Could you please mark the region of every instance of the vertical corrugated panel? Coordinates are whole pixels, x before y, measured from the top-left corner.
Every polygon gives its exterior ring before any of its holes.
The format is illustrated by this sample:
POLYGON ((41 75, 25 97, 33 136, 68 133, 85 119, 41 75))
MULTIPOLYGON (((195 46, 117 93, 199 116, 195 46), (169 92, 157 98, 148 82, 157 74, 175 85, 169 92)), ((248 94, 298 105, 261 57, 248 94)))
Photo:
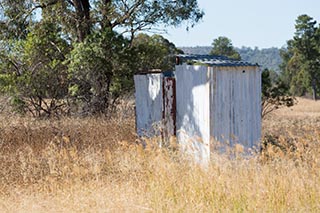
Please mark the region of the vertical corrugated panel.
POLYGON ((225 141, 230 142, 230 125, 231 127, 230 117, 231 105, 230 101, 231 101, 230 95, 231 83, 230 85, 231 78, 230 73, 224 73, 222 76, 222 82, 224 82, 224 84, 222 84, 222 91, 221 91, 223 94, 223 103, 222 107, 223 113, 222 117, 223 119, 223 131, 222 136, 225 141))
POLYGON ((257 92, 260 93, 261 91, 262 90, 257 88, 257 83, 255 77, 257 73, 256 70, 250 70, 248 71, 249 75, 249 78, 247 84, 247 88, 249 92, 249 96, 247 100, 250 103, 248 107, 248 115, 249 119, 248 124, 251 129, 248 129, 249 133, 248 132, 249 136, 248 140, 249 142, 248 147, 253 147, 257 133, 257 129, 256 129, 258 117, 261 117, 260 113, 256 114, 259 110, 260 101, 258 105, 257 106, 257 101, 260 96, 257 92))
POLYGON ((195 66, 181 65, 176 67, 176 78, 177 126, 177 139, 182 148, 188 153, 193 155, 198 162, 205 164, 209 161, 210 155, 210 149, 209 145, 210 141, 210 127, 209 86, 209 78, 208 67, 204 66, 195 66))
POLYGON ((215 67, 211 69, 213 73, 211 81, 215 83, 211 87, 211 92, 210 99, 211 107, 210 111, 212 121, 211 126, 212 137, 221 142, 228 142, 232 145, 239 143, 249 148, 256 144, 260 140, 261 130, 261 113, 260 115, 261 108, 260 104, 261 94, 261 76, 258 68, 248 67, 215 67))
POLYGON ((252 130, 247 131, 250 127, 249 119, 251 111, 250 112, 250 107, 252 103, 250 103, 250 97, 252 93, 249 89, 250 83, 248 79, 249 79, 250 75, 250 71, 249 71, 244 68, 239 67, 238 73, 237 77, 241 83, 239 88, 235 88, 240 92, 236 95, 240 96, 238 109, 235 110, 240 110, 240 118, 242 119, 239 119, 237 124, 235 124, 241 126, 240 130, 240 134, 235 136, 238 137, 238 143, 239 143, 247 147, 248 147, 249 140, 250 136, 252 130))
MULTIPOLYGON (((210 115, 210 121, 209 126, 210 124, 210 143, 213 143, 215 139, 214 136, 216 135, 214 131, 215 131, 217 127, 216 124, 217 124, 216 121, 217 119, 215 114, 213 113, 215 112, 214 109, 216 109, 217 105, 217 101, 216 103, 217 97, 216 93, 217 87, 217 73, 214 69, 213 67, 209 67, 209 71, 210 77, 209 81, 210 85, 210 89, 209 93, 210 103, 209 111, 210 115)), ((209 147, 212 147, 212 144, 210 144, 211 146, 209 147)))
POLYGON ((234 129, 233 131, 234 139, 233 143, 239 143, 239 139, 243 137, 243 130, 242 126, 244 114, 244 110, 241 106, 243 105, 241 103, 242 99, 242 95, 238 93, 242 92, 241 87, 243 84, 243 79, 241 79, 241 74, 242 76, 241 70, 239 73, 239 70, 235 70, 234 72, 233 70, 233 81, 234 87, 233 85, 234 97, 233 95, 234 101, 233 100, 234 106, 233 105, 234 117, 234 129))
POLYGON ((214 121, 210 123, 213 128, 214 138, 218 141, 225 143, 230 142, 230 135, 232 127, 232 112, 231 108, 232 104, 231 101, 233 101, 231 97, 232 97, 232 89, 231 85, 232 81, 232 72, 225 72, 218 70, 214 70, 216 78, 215 82, 216 82, 215 88, 211 91, 215 93, 211 95, 212 99, 211 107, 213 108, 211 111, 211 119, 214 121))
POLYGON ((244 78, 243 97, 242 106, 243 104, 243 112, 244 127, 245 131, 241 138, 240 142, 242 142, 245 147, 252 147, 253 141, 252 142, 253 138, 252 136, 257 133, 255 133, 255 129, 253 128, 254 122, 254 118, 253 116, 256 109, 255 102, 255 98, 257 97, 254 97, 255 91, 252 87, 254 84, 252 77, 253 76, 255 71, 254 70, 246 69, 246 67, 243 68, 244 73, 240 73, 242 74, 244 78))
POLYGON ((244 115, 247 116, 244 118, 246 122, 245 124, 247 128, 246 129, 245 135, 242 136, 242 140, 246 141, 245 142, 244 146, 248 147, 252 147, 253 145, 254 135, 256 134, 255 131, 254 124, 255 126, 255 121, 257 118, 255 120, 255 111, 257 110, 257 106, 255 106, 255 99, 256 99, 255 95, 257 88, 255 88, 255 84, 254 80, 255 70, 249 70, 244 67, 243 70, 246 73, 241 73, 245 75, 245 80, 244 95, 245 93, 244 101, 243 105, 245 106, 244 113, 245 111, 244 115))
POLYGON ((155 136, 160 134, 161 123, 162 117, 162 78, 161 74, 157 73, 158 74, 154 74, 136 75, 134 77, 135 88, 136 110, 136 124, 137 132, 139 136, 145 136, 150 137, 155 136))
POLYGON ((256 133, 253 137, 253 142, 255 146, 260 147, 261 133, 262 120, 261 113, 261 86, 262 88, 261 81, 261 72, 260 68, 257 67, 255 70, 254 80, 255 84, 254 83, 255 91, 255 96, 253 97, 256 97, 255 104, 256 107, 254 108, 256 109, 255 113, 256 117, 255 122, 255 133, 256 133))
POLYGON ((163 131, 162 133, 164 145, 168 145, 170 137, 176 136, 176 83, 175 78, 171 77, 164 77, 163 82, 163 131))

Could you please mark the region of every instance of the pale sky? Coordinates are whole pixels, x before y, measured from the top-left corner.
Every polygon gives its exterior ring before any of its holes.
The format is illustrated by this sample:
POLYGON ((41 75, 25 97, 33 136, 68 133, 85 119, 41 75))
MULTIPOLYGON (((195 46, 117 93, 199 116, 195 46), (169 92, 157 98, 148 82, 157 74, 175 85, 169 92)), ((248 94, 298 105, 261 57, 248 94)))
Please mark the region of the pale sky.
POLYGON ((286 41, 292 38, 295 30, 294 27, 296 18, 302 14, 306 14, 314 18, 319 24, 320 20, 320 0, 230 0, 198 0, 200 7, 204 10, 205 14, 203 20, 187 32, 185 26, 181 26, 177 29, 171 28, 167 29, 168 33, 163 35, 177 46, 211 46, 213 39, 221 36, 225 36, 231 39, 234 46, 239 47, 243 46, 264 48, 275 47, 279 48, 286 44, 286 41))

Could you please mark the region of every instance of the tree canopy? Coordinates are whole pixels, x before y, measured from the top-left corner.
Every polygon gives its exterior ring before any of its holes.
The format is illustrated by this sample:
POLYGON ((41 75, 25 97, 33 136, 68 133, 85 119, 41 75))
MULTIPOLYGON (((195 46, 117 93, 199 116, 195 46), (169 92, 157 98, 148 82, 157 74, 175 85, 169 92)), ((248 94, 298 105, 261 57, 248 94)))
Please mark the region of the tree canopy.
POLYGON ((172 55, 180 54, 184 52, 175 47, 175 45, 166 39, 162 36, 157 34, 150 36, 146 34, 138 34, 133 41, 133 45, 138 52, 139 61, 135 62, 138 63, 141 71, 144 71, 154 69, 160 69, 165 71, 174 69, 175 59, 172 55))
POLYGON ((293 38, 287 42, 287 48, 281 51, 281 55, 283 59, 283 64, 281 65, 282 71, 282 77, 284 81, 288 86, 293 94, 298 95, 305 95, 311 92, 314 100, 316 100, 320 90, 318 86, 320 83, 320 27, 315 20, 311 17, 307 15, 300 15, 296 21, 295 28, 296 30, 293 38))
POLYGON ((136 33, 143 30, 148 30, 160 25, 168 26, 170 25, 177 26, 187 20, 188 27, 192 27, 196 23, 202 18, 204 14, 198 6, 197 0, 164 0, 160 1, 154 0, 66 0, 20 0, 16 1, 10 0, 2 0, 1 3, 4 12, 1 22, 10 29, 14 29, 18 35, 25 34, 26 27, 30 25, 30 22, 35 15, 35 12, 41 13, 41 19, 46 19, 58 23, 62 27, 64 32, 74 40, 83 41, 87 35, 96 30, 108 28, 113 30, 116 29, 122 33, 129 33, 132 37, 136 33))
POLYGON ((187 28, 194 26, 204 15, 196 0, 97 0, 0 0, 0 91, 10 95, 17 110, 21 112, 31 112, 36 116, 51 116, 63 112, 92 114, 108 112, 116 102, 121 95, 131 90, 133 85, 133 74, 142 70, 158 68, 166 70, 171 69, 173 64, 168 56, 179 52, 175 45, 160 35, 149 36, 145 34, 138 34, 144 31, 155 30, 169 26, 179 26, 183 23, 187 23, 187 28))
POLYGON ((232 42, 229 38, 221 36, 219 37, 213 41, 212 46, 213 46, 211 51, 210 54, 215 55, 221 55, 226 56, 232 59, 239 60, 241 60, 241 56, 240 55, 235 49, 232 44, 232 42))

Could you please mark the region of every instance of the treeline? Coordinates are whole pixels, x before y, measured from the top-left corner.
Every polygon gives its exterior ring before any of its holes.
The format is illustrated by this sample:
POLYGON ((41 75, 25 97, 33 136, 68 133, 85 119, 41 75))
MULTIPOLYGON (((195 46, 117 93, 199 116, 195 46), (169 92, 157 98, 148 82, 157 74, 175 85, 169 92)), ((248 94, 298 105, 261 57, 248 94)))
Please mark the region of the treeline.
POLYGON ((0 9, 0 92, 10 96, 12 105, 16 111, 23 113, 29 113, 39 117, 49 117, 64 114, 104 114, 109 112, 116 104, 119 97, 133 90, 133 75, 138 72, 154 68, 163 69, 172 69, 173 64, 167 56, 179 53, 173 44, 159 35, 150 36, 140 33, 160 25, 167 26, 177 26, 186 21, 190 28, 202 18, 203 12, 198 6, 197 0, 156 1, 150 0, 141 1, 81 0, 16 0, 1 0, 0 9))
MULTIPOLYGON (((280 66, 282 62, 282 59, 280 55, 280 49, 274 47, 272 48, 268 48, 260 49, 256 47, 257 48, 243 47, 239 48, 235 47, 235 49, 240 55, 242 60, 247 61, 251 63, 258 63, 263 69, 267 69, 272 70, 278 73, 280 72, 280 66)), ((212 46, 197 46, 195 47, 179 47, 181 50, 188 54, 209 54, 212 49, 212 46)))
MULTIPOLYGON (((156 1, 150 0, 142 1, 60 0, 16 0, 2 0, 0 4, 0 93, 10 96, 11 104, 17 112, 28 113, 40 117, 48 117, 59 115, 81 114, 81 115, 104 114, 111 112, 121 96, 133 91, 133 75, 138 72, 154 69, 170 70, 174 68, 174 61, 172 56, 182 52, 171 42, 159 35, 150 36, 140 33, 145 30, 149 30, 160 25, 165 26, 177 26, 186 21, 190 28, 201 19, 204 14, 198 7, 197 0, 156 1)), ((276 85, 283 85, 281 94, 305 95, 312 93, 315 100, 320 91, 320 28, 312 18, 306 15, 301 15, 296 22, 296 31, 292 40, 288 41, 287 48, 280 50, 273 48, 268 49, 234 48, 230 39, 223 37, 214 40, 213 47, 180 48, 186 53, 203 54, 224 54, 237 60, 241 58, 252 63, 258 63, 263 67, 277 72, 270 72, 271 83, 269 87, 276 85)))
POLYGON ((320 25, 311 17, 307 15, 300 15, 296 21, 295 27, 296 31, 292 39, 287 42, 287 48, 281 51, 281 55, 283 59, 283 63, 281 65, 281 73, 280 78, 283 83, 289 88, 290 93, 300 96, 305 95, 312 95, 313 99, 316 101, 320 93, 320 25))

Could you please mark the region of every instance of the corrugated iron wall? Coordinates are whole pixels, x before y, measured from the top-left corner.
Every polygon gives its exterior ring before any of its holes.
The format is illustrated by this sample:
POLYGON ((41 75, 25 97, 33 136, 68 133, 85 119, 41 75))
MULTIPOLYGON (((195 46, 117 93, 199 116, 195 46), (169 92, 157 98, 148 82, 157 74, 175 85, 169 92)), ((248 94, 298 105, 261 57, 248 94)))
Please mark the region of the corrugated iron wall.
POLYGON ((138 135, 150 137, 161 135, 164 143, 172 135, 177 135, 177 140, 183 150, 195 157, 196 161, 203 163, 207 163, 210 158, 210 150, 213 139, 226 144, 234 145, 238 143, 247 148, 251 148, 255 145, 259 145, 261 134, 261 72, 258 66, 214 66, 188 65, 184 64, 176 66, 175 77, 173 75, 167 76, 162 73, 153 73, 138 75, 134 77, 136 92, 136 123, 138 135))
POLYGON ((145 136, 150 137, 155 136, 159 136, 161 132, 162 111, 163 96, 162 91, 163 90, 162 85, 162 73, 153 73, 151 74, 143 74, 134 76, 135 89, 136 109, 136 124, 137 132, 139 136, 145 136))
POLYGON ((204 66, 190 66, 185 64, 177 66, 175 71, 177 86, 176 84, 177 106, 177 139, 179 143, 186 152, 193 155, 198 162, 207 163, 210 156, 210 126, 209 93, 208 67, 204 66))
POLYGON ((211 67, 210 86, 210 96, 211 108, 210 116, 212 120, 211 123, 211 134, 217 141, 230 143, 231 146, 238 143, 248 148, 258 145, 261 135, 261 74, 258 67, 211 67))

